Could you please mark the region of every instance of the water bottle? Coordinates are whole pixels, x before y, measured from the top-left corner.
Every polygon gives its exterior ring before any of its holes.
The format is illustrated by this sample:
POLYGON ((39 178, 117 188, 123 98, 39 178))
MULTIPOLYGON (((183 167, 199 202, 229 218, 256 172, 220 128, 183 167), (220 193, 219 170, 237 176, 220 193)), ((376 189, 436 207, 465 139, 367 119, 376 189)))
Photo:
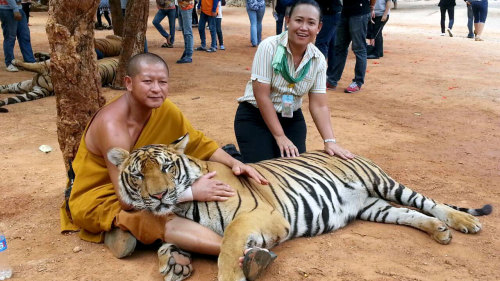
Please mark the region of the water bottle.
POLYGON ((7 244, 5 236, 0 232, 0 280, 2 280, 9 279, 12 275, 12 269, 9 263, 8 259, 7 248, 7 244))

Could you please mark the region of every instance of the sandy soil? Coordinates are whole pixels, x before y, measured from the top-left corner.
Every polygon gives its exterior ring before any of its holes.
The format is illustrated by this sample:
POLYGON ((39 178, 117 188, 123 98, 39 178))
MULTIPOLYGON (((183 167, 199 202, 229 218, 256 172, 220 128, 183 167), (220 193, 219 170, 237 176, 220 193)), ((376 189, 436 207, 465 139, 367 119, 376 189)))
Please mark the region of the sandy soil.
MULTIPOLYGON (((429 2, 399 3, 399 9, 393 12, 384 33, 386 54, 382 60, 369 60, 365 86, 359 94, 345 95, 342 90, 352 80, 354 60, 351 53, 338 90, 329 92, 332 119, 338 141, 351 151, 372 159, 400 182, 439 201, 469 207, 479 207, 486 203, 498 206, 500 202, 500 91, 498 78, 500 74, 500 2, 490 0, 490 10, 483 43, 466 39, 466 12, 462 2, 456 9, 455 38, 440 37, 438 8, 429 2)), ((59 210, 65 185, 64 165, 57 141, 55 99, 51 98, 9 106, 10 113, 1 114, 0 157, 0 221, 8 240, 11 263, 14 268, 13 280, 160 280, 154 247, 143 247, 125 260, 115 259, 102 244, 94 244, 81 241, 76 234, 62 235, 59 231, 59 210), (42 143, 54 147, 54 152, 45 154, 37 150, 42 143), (74 247, 80 247, 81 251, 73 252, 74 247)), ((422 232, 406 227, 357 221, 337 232, 313 238, 296 239, 274 248, 279 258, 262 280, 500 280, 500 243, 497 234, 500 229, 499 211, 494 210, 493 215, 481 218, 484 230, 475 236, 453 232, 454 238, 450 246, 439 245, 422 232)), ((250 47, 247 15, 243 8, 226 8, 224 12, 223 28, 227 50, 211 54, 195 52, 193 64, 175 65, 183 50, 182 34, 176 33, 175 49, 162 49, 160 36, 150 23, 148 35, 150 50, 163 56, 170 65, 172 78, 170 98, 181 108, 194 125, 221 144, 235 143, 232 121, 237 105, 235 99, 241 95, 249 75, 255 49, 250 47)), ((49 50, 44 25, 48 16, 44 13, 33 13, 31 30, 34 51, 49 50)), ((194 256, 195 273, 190 280, 215 280, 217 269, 215 258, 194 256)), ((323 146, 310 116, 305 113, 309 130, 307 142, 309 149, 319 149, 323 146)), ((1 70, 0 84, 12 83, 33 77, 29 72, 10 73, 1 70)), ((269 9, 264 20, 264 37, 274 33, 274 23, 269 9)), ((112 97, 120 93, 105 89, 106 97, 112 97)), ((96 31, 96 37, 103 37, 111 31, 96 31)), ((199 44, 198 34, 195 30, 195 45, 199 44)), ((152 6, 150 20, 156 11, 152 6)), ((16 46, 16 58, 21 56, 16 46)))

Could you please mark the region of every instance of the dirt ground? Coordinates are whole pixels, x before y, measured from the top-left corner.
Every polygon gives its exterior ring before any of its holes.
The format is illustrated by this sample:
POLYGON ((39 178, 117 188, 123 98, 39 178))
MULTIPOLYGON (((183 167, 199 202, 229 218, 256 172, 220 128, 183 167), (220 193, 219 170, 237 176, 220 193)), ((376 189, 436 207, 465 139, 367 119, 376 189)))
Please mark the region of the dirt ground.
MULTIPOLYGON (((403 2, 394 10, 384 31, 386 56, 379 60, 369 60, 365 86, 360 93, 349 95, 342 92, 353 77, 354 57, 350 54, 339 89, 328 92, 332 119, 337 139, 343 146, 376 162, 398 181, 439 201, 467 207, 479 207, 488 202, 498 208, 500 201, 500 34, 500 2, 490 0, 489 16, 484 33, 484 43, 467 39, 465 6, 457 1, 455 28, 455 37, 439 37, 439 9, 430 2, 403 2)), ((81 241, 76 234, 62 235, 59 231, 59 211, 65 185, 64 167, 56 136, 55 97, 9 106, 10 113, 0 114, 0 224, 7 236, 11 263, 14 268, 13 280, 161 280, 154 246, 140 248, 131 257, 121 260, 115 259, 103 245, 81 241), (37 149, 42 144, 51 145, 55 151, 45 154, 37 149)), ((453 231, 454 238, 450 245, 439 245, 424 233, 407 227, 357 221, 339 231, 313 238, 303 238, 287 242, 275 248, 279 258, 261 280, 402 280, 406 281, 441 280, 500 280, 500 218, 495 208, 493 214, 481 218, 483 229, 478 235, 468 235, 453 231)), ((250 70, 255 49, 250 47, 248 18, 243 8, 224 8, 223 28, 226 50, 211 54, 195 52, 192 64, 175 65, 183 50, 183 37, 178 31, 174 49, 162 49, 160 36, 151 23, 147 33, 150 50, 163 56, 171 67, 170 97, 183 111, 195 126, 222 145, 235 142, 233 119, 237 105, 236 98, 242 95, 250 70)), ((45 29, 46 13, 33 13, 31 30, 34 51, 49 51, 45 29)), ((194 280, 216 280, 217 269, 215 257, 194 256, 194 280)), ((307 143, 309 149, 321 149, 322 142, 307 110, 307 98, 303 107, 309 128, 307 143)), ((27 72, 11 73, 0 70, 0 84, 6 84, 31 78, 32 74, 27 72)), ((263 37, 273 35, 274 27, 271 11, 266 10, 263 37)), ((108 99, 121 93, 105 88, 108 99)), ((103 37, 111 31, 96 31, 96 37, 103 37)), ((195 29, 195 47, 201 42, 195 29)), ((150 22, 156 11, 152 5, 150 22)), ((21 56, 16 45, 16 58, 21 56)))

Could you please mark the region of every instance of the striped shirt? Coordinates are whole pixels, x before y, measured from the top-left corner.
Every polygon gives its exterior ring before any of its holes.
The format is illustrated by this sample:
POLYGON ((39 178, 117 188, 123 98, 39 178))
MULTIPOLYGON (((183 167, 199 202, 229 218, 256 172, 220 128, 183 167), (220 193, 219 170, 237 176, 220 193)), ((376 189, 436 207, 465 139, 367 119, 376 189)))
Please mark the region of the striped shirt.
POLYGON ((238 98, 238 102, 247 102, 258 108, 253 92, 252 81, 254 80, 266 84, 271 84, 271 92, 270 97, 276 111, 281 114, 282 108, 282 95, 288 94, 293 96, 293 111, 300 109, 302 105, 302 97, 306 94, 310 93, 315 94, 326 94, 326 71, 327 67, 325 59, 322 53, 312 43, 308 44, 305 54, 297 69, 294 66, 292 54, 288 46, 288 35, 286 31, 279 35, 268 37, 260 43, 255 55, 252 67, 251 80, 247 83, 244 96, 238 98), (311 60, 310 68, 303 80, 295 84, 293 88, 288 88, 289 84, 279 73, 275 73, 272 67, 272 60, 279 44, 286 47, 286 52, 289 68, 289 72, 293 77, 297 77, 304 66, 311 60))

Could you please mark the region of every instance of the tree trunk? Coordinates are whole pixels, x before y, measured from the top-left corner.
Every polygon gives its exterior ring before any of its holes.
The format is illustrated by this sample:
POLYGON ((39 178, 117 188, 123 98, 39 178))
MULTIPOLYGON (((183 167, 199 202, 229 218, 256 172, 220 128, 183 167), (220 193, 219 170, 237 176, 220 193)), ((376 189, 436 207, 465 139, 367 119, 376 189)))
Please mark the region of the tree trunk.
POLYGON ((113 88, 122 89, 124 88, 124 78, 126 74, 126 65, 129 59, 134 55, 144 52, 145 40, 149 9, 149 0, 129 0, 127 4, 127 10, 124 21, 125 22, 123 34, 122 49, 120 56, 119 63, 115 80, 113 84, 113 88))
POLYGON ((100 0, 50 0, 49 9, 49 16, 46 26, 46 30, 51 51, 51 77, 56 97, 57 115, 57 127, 58 139, 66 167, 68 170, 68 162, 73 160, 79 145, 80 139, 87 123, 91 117, 105 101, 101 94, 100 84, 95 57, 94 44, 94 19, 100 0))
POLYGON ((111 17, 112 19, 113 26, 113 30, 114 34, 118 36, 122 36, 123 34, 123 24, 124 16, 122 15, 121 4, 120 0, 110 0, 111 17))

